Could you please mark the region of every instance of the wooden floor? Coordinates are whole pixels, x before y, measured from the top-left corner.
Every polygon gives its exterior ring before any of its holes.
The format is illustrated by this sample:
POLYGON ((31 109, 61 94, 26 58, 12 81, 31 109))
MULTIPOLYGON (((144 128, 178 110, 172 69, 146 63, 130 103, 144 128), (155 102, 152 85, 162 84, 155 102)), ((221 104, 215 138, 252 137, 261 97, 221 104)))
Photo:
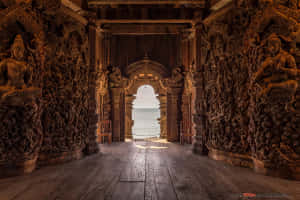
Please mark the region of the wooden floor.
POLYGON ((249 198, 252 199, 276 199, 289 199, 300 200, 300 182, 292 181, 264 176, 256 174, 249 169, 244 168, 232 167, 222 162, 214 161, 204 157, 192 154, 191 150, 191 146, 182 146, 178 144, 168 143, 161 140, 147 141, 116 143, 109 145, 101 145, 101 154, 94 155, 81 160, 62 165, 56 166, 45 167, 36 171, 31 175, 0 180, 0 200, 104 200, 132 200, 130 199, 143 200, 217 200, 246 199, 241 197, 243 193, 255 193, 258 198, 249 198))

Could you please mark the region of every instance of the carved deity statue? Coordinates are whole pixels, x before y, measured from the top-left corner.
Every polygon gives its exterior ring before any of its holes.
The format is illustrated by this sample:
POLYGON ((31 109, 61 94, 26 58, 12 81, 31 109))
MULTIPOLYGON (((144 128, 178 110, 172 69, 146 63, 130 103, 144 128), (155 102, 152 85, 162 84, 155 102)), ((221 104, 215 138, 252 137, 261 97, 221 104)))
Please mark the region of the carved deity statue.
POLYGON ((99 87, 100 93, 105 93, 107 91, 108 87, 108 77, 109 71, 105 69, 102 67, 100 67, 99 74, 99 78, 98 76, 99 82, 99 87))
POLYGON ((4 59, 0 64, 1 80, 1 85, 4 86, 12 87, 17 89, 21 89, 25 87, 26 87, 26 85, 30 80, 30 74, 31 76, 30 70, 26 63, 22 60, 24 59, 25 47, 21 36, 17 35, 11 48, 11 58, 4 59))
POLYGON ((297 68, 295 60, 293 56, 281 48, 281 40, 276 34, 272 34, 268 39, 267 44, 267 48, 270 54, 270 56, 266 58, 263 62, 261 66, 254 76, 254 80, 260 82, 263 88, 263 89, 260 95, 266 94, 273 89, 284 89, 291 90, 294 94, 298 88, 298 84, 297 77, 299 77, 300 72, 297 68))
POLYGON ((121 87, 122 79, 122 77, 120 69, 116 67, 112 67, 112 70, 109 76, 110 82, 110 87, 112 88, 116 88, 121 87))
POLYGON ((193 81, 193 72, 194 74, 196 70, 195 69, 194 64, 192 65, 191 66, 187 72, 184 72, 184 90, 188 93, 190 93, 192 90, 194 84, 193 81))
POLYGON ((28 97, 32 95, 36 94, 37 90, 33 88, 28 88, 31 80, 31 70, 27 63, 23 61, 25 53, 25 46, 21 35, 17 35, 11 48, 11 58, 4 59, 0 63, 0 95, 1 101, 7 101, 11 100, 12 101, 16 100, 20 102, 22 97, 28 97))
POLYGON ((184 78, 182 74, 181 69, 180 67, 177 67, 173 69, 172 72, 171 78, 169 80, 169 84, 173 87, 181 87, 183 83, 183 78, 184 78))

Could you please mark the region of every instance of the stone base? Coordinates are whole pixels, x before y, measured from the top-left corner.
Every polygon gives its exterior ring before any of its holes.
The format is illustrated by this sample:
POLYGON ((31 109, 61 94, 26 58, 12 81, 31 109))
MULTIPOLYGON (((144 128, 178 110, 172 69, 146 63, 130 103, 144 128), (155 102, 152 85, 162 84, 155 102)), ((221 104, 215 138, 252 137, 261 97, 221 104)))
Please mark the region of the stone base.
POLYGON ((40 166, 47 165, 52 165, 64 163, 69 162, 73 160, 77 160, 82 158, 83 156, 83 150, 81 149, 80 149, 73 151, 69 152, 53 153, 49 154, 45 153, 40 153, 38 161, 38 165, 42 165, 40 166))
POLYGON ((36 166, 37 156, 36 157, 30 160, 22 161, 21 162, 3 163, 0 162, 0 178, 15 176, 22 175, 30 173, 35 170, 36 166))
POLYGON ((235 166, 251 168, 256 172, 264 175, 277 177, 296 180, 300 180, 300 164, 298 163, 287 165, 289 166, 279 168, 273 164, 267 163, 268 162, 258 160, 249 155, 245 155, 234 153, 226 152, 214 149, 210 149, 208 154, 210 158, 215 159, 213 160, 223 161, 232 165, 235 166))

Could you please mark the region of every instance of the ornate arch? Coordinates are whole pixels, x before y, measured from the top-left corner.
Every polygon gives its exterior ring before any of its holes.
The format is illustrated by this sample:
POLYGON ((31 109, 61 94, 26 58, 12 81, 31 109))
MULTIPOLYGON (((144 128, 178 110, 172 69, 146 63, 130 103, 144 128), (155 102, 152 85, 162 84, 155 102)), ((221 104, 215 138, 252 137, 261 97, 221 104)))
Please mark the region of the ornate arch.
POLYGON ((168 77, 169 73, 166 67, 163 65, 155 61, 151 60, 147 57, 145 57, 145 58, 141 60, 128 65, 125 71, 126 76, 130 79, 134 79, 134 77, 140 74, 152 74, 155 78, 155 76, 159 79, 163 79, 167 77, 168 77))
POLYGON ((132 104, 135 98, 134 94, 136 94, 139 87, 143 85, 150 85, 154 88, 155 93, 159 95, 158 97, 160 104, 161 118, 160 122, 161 128, 161 137, 164 138, 166 137, 166 128, 167 124, 166 117, 166 103, 167 88, 163 85, 163 80, 167 78, 169 74, 167 69, 161 64, 155 61, 151 60, 146 56, 144 59, 131 64, 126 68, 125 73, 128 78, 128 82, 125 88, 125 135, 128 139, 132 137, 132 133, 131 131, 133 123, 131 116, 132 110, 132 104))

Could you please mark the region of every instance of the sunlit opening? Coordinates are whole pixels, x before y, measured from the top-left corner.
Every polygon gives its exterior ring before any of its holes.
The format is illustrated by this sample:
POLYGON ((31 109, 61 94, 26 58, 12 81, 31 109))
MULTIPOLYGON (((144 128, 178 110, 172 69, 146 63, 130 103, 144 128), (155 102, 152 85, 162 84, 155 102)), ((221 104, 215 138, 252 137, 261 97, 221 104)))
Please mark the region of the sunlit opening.
POLYGON ((160 116, 159 101, 152 86, 148 85, 143 85, 138 89, 135 101, 133 103, 132 118, 134 121, 134 123, 132 131, 133 137, 134 139, 157 138, 160 136, 160 127, 159 120, 160 116))

